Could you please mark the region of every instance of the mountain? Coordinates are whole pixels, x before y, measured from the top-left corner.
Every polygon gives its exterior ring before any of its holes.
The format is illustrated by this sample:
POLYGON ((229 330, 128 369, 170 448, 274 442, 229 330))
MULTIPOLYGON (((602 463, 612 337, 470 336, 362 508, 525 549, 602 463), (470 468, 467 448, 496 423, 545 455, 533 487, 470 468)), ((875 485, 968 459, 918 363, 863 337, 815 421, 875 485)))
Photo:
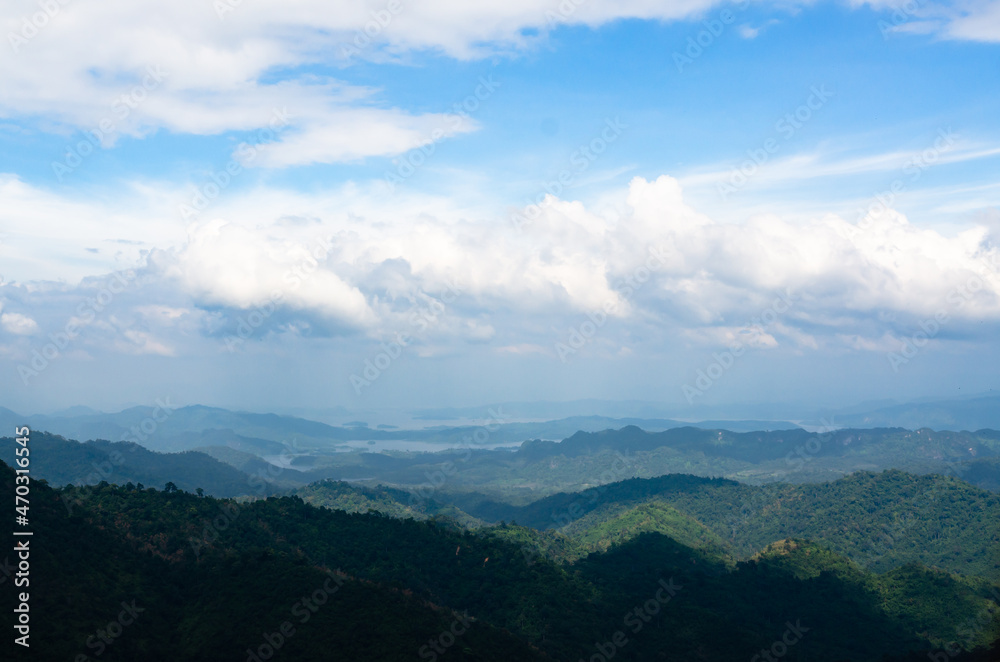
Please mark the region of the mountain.
POLYGON ((441 503, 431 498, 422 498, 418 493, 383 486, 371 487, 350 484, 346 482, 323 480, 295 490, 294 494, 312 505, 353 513, 375 513, 397 518, 411 518, 421 520, 433 518, 453 521, 458 527, 475 528, 483 525, 482 521, 470 516, 451 504, 441 503))
POLYGON ((569 537, 584 540, 617 540, 647 530, 669 531, 671 525, 691 545, 717 547, 722 540, 731 553, 744 558, 762 550, 773 541, 788 538, 807 538, 818 542, 868 568, 882 572, 913 562, 1000 582, 1000 495, 978 489, 956 478, 933 475, 912 475, 894 469, 880 473, 860 472, 830 483, 747 485, 728 480, 682 475, 668 475, 651 479, 631 479, 573 493, 560 493, 519 507, 471 493, 438 494, 437 499, 451 502, 467 513, 488 522, 508 521, 543 530, 554 529, 569 537))
MULTIPOLYGON (((191 451, 170 454, 156 453, 131 442, 112 442, 101 440, 81 443, 50 434, 31 432, 31 474, 54 485, 95 485, 103 481, 114 484, 141 483, 147 486, 163 487, 167 482, 172 482, 181 489, 193 491, 199 488, 215 496, 266 495, 281 492, 295 485, 274 480, 278 477, 294 473, 268 465, 272 470, 251 475, 240 471, 204 453, 191 451)), ((12 438, 2 438, 0 442, 0 460, 14 464, 16 446, 12 438)))
POLYGON ((729 458, 754 463, 787 459, 789 464, 800 463, 805 459, 859 455, 881 455, 897 453, 902 448, 908 448, 910 456, 941 460, 964 460, 983 455, 1000 455, 1000 433, 983 429, 975 433, 937 432, 925 429, 913 431, 901 428, 879 429, 840 429, 822 433, 811 432, 801 429, 736 433, 726 430, 712 430, 684 427, 651 433, 632 425, 617 430, 608 429, 600 432, 579 432, 560 442, 538 441, 526 442, 518 452, 529 459, 557 456, 573 457, 609 451, 628 453, 668 448, 687 453, 701 453, 708 456, 729 458))
POLYGON ((965 462, 957 468, 956 473, 968 482, 978 487, 1000 493, 1000 457, 989 457, 965 462))
MULTIPOLYGON (((216 552, 209 543, 195 551, 192 542, 214 525, 224 529, 239 515, 239 504, 183 494, 98 487, 71 516, 59 505, 65 495, 32 481, 30 578, 31 660, 200 661, 271 659, 313 661, 328 660, 332 651, 343 660, 411 660, 448 632, 449 659, 468 661, 544 660, 539 652, 507 632, 394 587, 345 573, 307 558, 274 535, 229 548, 230 554, 216 552)), ((14 471, 2 466, 0 484, 6 493, 14 493, 14 471)), ((14 591, 4 591, 3 608, 9 614, 17 607, 14 591)))
MULTIPOLYGON (((406 430, 358 425, 338 427, 294 417, 240 412, 199 406, 175 407, 167 401, 150 408, 135 407, 116 414, 85 412, 65 417, 21 417, 8 410, 0 410, 0 426, 27 423, 36 430, 50 430, 69 438, 125 440, 159 452, 174 452, 223 447, 256 455, 265 462, 301 471, 281 478, 290 487, 324 479, 360 480, 421 487, 432 476, 448 474, 449 489, 480 489, 515 498, 515 493, 571 491, 627 477, 651 477, 675 472, 728 477, 749 483, 828 481, 861 470, 901 469, 916 473, 946 473, 973 468, 971 461, 1000 456, 1000 433, 986 429, 959 432, 896 428, 846 428, 814 433, 798 427, 742 432, 689 425, 670 427, 678 422, 666 419, 611 419, 598 416, 581 416, 542 422, 501 422, 509 415, 496 411, 497 420, 488 424, 406 430), (618 455, 628 456, 624 466, 618 455)), ((997 485, 984 462, 968 475, 986 487, 997 485)), ((220 458, 237 457, 213 450, 220 458)), ((267 467, 258 464, 254 474, 267 467)))
MULTIPOLYGON (((254 660, 325 660, 332 656, 359 661, 419 659, 520 660, 656 659, 667 650, 672 659, 718 661, 750 658, 784 639, 783 660, 877 662, 885 655, 921 652, 959 638, 963 622, 990 608, 990 585, 921 568, 883 576, 871 575, 824 547, 796 540, 739 563, 685 545, 660 533, 648 532, 570 564, 535 557, 494 531, 470 532, 439 524, 318 508, 292 497, 237 502, 177 492, 99 485, 71 515, 59 503, 76 497, 77 487, 58 491, 32 480, 31 495, 33 659, 67 659, 100 653, 101 660, 254 660)), ((961 641, 970 648, 991 641, 997 631, 989 624, 961 641)), ((0 466, 0 489, 13 493, 14 471, 0 466)), ((14 592, 4 592, 4 609, 16 608, 14 592)))
POLYGON ((825 416, 834 418, 838 425, 857 428, 874 427, 901 427, 910 429, 929 428, 940 430, 975 430, 985 428, 1000 429, 1000 395, 982 394, 977 396, 948 399, 933 399, 901 404, 886 405, 858 411, 828 412, 825 416))

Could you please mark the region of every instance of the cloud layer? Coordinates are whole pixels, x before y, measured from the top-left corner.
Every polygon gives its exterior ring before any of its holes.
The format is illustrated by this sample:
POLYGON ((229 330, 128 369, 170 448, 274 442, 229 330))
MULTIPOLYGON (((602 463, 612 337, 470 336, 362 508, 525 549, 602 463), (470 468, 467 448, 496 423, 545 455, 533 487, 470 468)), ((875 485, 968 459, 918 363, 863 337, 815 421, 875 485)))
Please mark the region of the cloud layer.
POLYGON ((663 175, 652 182, 638 177, 620 194, 627 211, 619 216, 595 213, 581 203, 552 197, 504 218, 470 221, 441 201, 436 215, 370 206, 361 213, 364 196, 308 200, 272 189, 240 201, 240 217, 192 223, 184 240, 153 248, 125 285, 115 286, 115 274, 86 278, 77 285, 44 282, 7 284, 1 287, 3 341, 22 361, 72 321, 80 331, 74 350, 96 356, 109 351, 188 356, 217 351, 246 324, 255 338, 339 338, 346 343, 389 341, 404 333, 430 353, 435 346, 466 345, 488 352, 536 352, 553 358, 571 330, 589 318, 613 321, 584 351, 607 355, 638 351, 654 354, 662 343, 725 347, 756 327, 752 345, 809 351, 835 349, 890 351, 928 320, 948 317, 946 337, 980 336, 1000 323, 1000 251, 987 227, 971 227, 950 236, 913 226, 891 208, 854 223, 830 214, 803 224, 764 215, 743 224, 717 223, 686 204, 679 181, 663 175), (777 296, 794 301, 779 318, 761 320, 777 296), (310 215, 276 217, 268 210, 272 205, 286 210, 308 206, 310 215))

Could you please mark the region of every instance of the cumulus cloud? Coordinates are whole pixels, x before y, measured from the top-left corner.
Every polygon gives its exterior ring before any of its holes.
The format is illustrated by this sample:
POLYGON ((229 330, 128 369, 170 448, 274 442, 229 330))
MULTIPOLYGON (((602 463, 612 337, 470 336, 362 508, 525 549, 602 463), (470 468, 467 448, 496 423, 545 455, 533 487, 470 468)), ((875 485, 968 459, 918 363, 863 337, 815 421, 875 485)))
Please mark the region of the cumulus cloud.
MULTIPOLYGON (((950 321, 947 334, 981 333, 980 322, 1000 323, 1000 250, 987 225, 971 226, 950 234, 912 225, 894 209, 853 222, 830 214, 799 223, 774 215, 758 215, 743 223, 720 223, 690 207, 678 180, 665 175, 651 181, 637 176, 619 195, 626 213, 600 213, 579 202, 550 197, 518 216, 532 219, 518 229, 508 216, 471 223, 461 211, 433 198, 411 198, 386 207, 376 194, 364 195, 351 186, 322 196, 261 189, 222 209, 229 219, 193 223, 184 238, 152 249, 133 285, 81 326, 90 339, 78 343, 118 352, 184 355, 198 338, 216 339, 233 334, 239 320, 266 319, 255 337, 355 337, 383 340, 405 332, 420 345, 419 354, 437 355, 455 343, 476 344, 504 354, 525 354, 552 347, 571 328, 599 313, 614 321, 595 348, 605 352, 651 351, 664 341, 725 346, 736 341, 763 350, 786 346, 805 351, 833 347, 873 350, 913 332, 920 322, 945 313, 950 321)), ((9 300, 38 313, 31 322, 4 315, 5 326, 48 333, 93 310, 81 303, 98 299, 109 278, 86 278, 80 285, 33 283, 4 286, 9 300)))
POLYGON ((9 333, 17 335, 31 335, 37 332, 38 328, 38 324, 31 318, 26 315, 19 313, 13 312, 0 314, 0 326, 9 333))
POLYGON ((206 224, 192 226, 189 240, 180 250, 152 254, 151 263, 158 272, 177 282, 201 304, 247 309, 273 302, 298 310, 312 311, 352 326, 366 326, 374 322, 374 316, 361 292, 341 279, 333 268, 324 266, 335 257, 331 253, 335 248, 328 238, 318 237, 312 247, 273 237, 222 221, 213 221, 206 224))

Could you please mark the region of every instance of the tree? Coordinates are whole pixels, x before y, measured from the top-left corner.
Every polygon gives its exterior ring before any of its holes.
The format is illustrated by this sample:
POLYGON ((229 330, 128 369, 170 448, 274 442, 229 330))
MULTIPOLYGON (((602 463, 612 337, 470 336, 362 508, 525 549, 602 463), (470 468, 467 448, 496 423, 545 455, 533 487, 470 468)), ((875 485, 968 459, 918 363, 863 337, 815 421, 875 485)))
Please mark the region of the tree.
POLYGON ((178 490, 177 489, 176 485, 172 482, 167 482, 165 485, 164 491, 168 493, 176 492, 178 490))
POLYGON ((204 496, 204 492, 203 488, 199 487, 197 487, 195 491, 198 497, 202 497, 204 496))

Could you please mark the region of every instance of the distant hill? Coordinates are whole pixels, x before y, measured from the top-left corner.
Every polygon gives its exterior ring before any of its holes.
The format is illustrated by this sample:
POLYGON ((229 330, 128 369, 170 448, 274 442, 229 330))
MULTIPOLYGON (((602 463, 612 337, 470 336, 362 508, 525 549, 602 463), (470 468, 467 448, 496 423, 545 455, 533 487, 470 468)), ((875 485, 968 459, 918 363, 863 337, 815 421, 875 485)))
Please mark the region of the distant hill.
MULTIPOLYGON (((31 472, 34 477, 46 480, 53 485, 94 485, 102 481, 123 485, 129 482, 162 489, 167 482, 173 482, 178 488, 192 492, 201 487, 206 493, 222 497, 244 495, 266 495, 282 492, 292 486, 246 474, 204 453, 191 451, 169 454, 156 453, 130 442, 112 442, 101 440, 82 443, 54 435, 32 432, 31 437, 31 472)), ((16 446, 11 438, 1 438, 0 459, 13 465, 16 446)), ((267 477, 280 476, 281 471, 273 471, 267 477)))
POLYGON ((980 456, 1000 455, 1000 433, 986 429, 975 433, 922 430, 913 431, 901 428, 881 429, 841 429, 825 433, 808 432, 801 429, 736 433, 729 431, 682 427, 659 432, 648 432, 635 426, 627 426, 618 430, 609 429, 598 432, 578 432, 560 442, 534 441, 524 443, 518 453, 526 458, 535 459, 560 455, 570 457, 613 451, 632 453, 666 447, 686 453, 698 453, 756 463, 787 459, 789 466, 814 458, 895 453, 902 447, 907 448, 912 456, 943 460, 965 460, 980 456))
POLYGON ((974 430, 986 428, 1000 429, 1000 395, 982 395, 974 397, 932 400, 890 405, 850 412, 836 412, 832 414, 838 425, 849 427, 901 427, 910 429, 929 428, 940 430, 974 430))
MULTIPOLYGON (((225 409, 201 406, 173 407, 165 401, 166 408, 135 407, 116 413, 102 413, 83 407, 70 408, 52 416, 22 416, 0 407, 0 430, 27 424, 33 429, 80 440, 103 439, 133 441, 153 450, 166 451, 190 450, 202 446, 227 445, 264 456, 279 454, 288 447, 328 449, 348 441, 381 441, 398 440, 421 441, 456 446, 467 444, 472 435, 481 434, 479 425, 440 426, 409 430, 380 425, 373 429, 360 421, 334 426, 297 417, 229 411, 225 409)), ((532 438, 563 439, 580 430, 595 431, 628 425, 637 425, 649 430, 661 430, 688 425, 706 427, 672 420, 630 417, 617 419, 604 416, 581 415, 541 422, 499 422, 491 427, 489 439, 493 444, 519 442, 532 438)), ((733 421, 726 423, 738 430, 792 428, 794 424, 763 421, 733 421)))

